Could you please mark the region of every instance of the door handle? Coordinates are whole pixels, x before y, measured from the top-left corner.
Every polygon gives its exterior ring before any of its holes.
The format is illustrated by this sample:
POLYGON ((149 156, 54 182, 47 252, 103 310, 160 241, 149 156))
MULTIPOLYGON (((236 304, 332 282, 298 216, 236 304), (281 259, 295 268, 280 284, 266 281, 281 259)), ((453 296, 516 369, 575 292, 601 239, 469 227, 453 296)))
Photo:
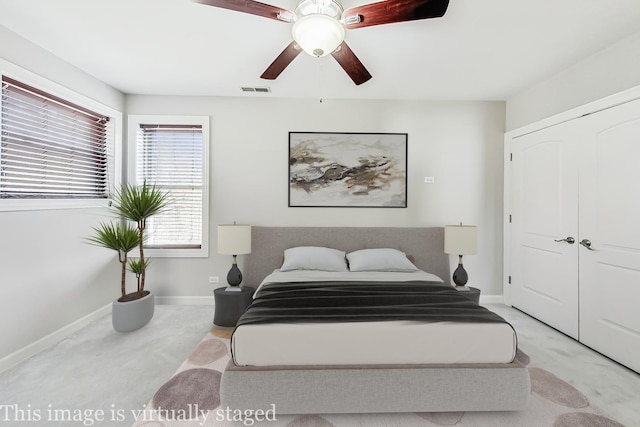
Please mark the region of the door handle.
POLYGON ((570 244, 574 244, 575 243, 575 239, 573 237, 569 236, 564 239, 553 240, 556 242, 566 242, 570 244))
POLYGON ((591 241, 587 239, 584 239, 580 241, 580 244, 585 247, 585 248, 589 250, 594 251, 593 247, 592 249, 591 246, 591 241))

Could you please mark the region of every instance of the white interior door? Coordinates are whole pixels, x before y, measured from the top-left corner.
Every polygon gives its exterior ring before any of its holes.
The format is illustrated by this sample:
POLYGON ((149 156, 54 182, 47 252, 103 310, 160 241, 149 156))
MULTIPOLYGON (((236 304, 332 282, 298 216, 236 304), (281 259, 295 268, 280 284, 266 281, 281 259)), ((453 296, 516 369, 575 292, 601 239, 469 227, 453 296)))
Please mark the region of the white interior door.
POLYGON ((511 186, 511 305, 577 339, 578 335, 578 276, 577 272, 578 206, 578 166, 574 125, 570 122, 515 138, 511 143, 512 159, 510 166, 511 186), (577 240, 573 244, 561 240, 566 238, 577 240))
POLYGON ((637 307, 640 300, 640 100, 587 116, 590 135, 581 151, 580 212, 580 240, 589 239, 592 251, 580 246, 580 340, 585 344, 640 372, 640 311, 637 307))

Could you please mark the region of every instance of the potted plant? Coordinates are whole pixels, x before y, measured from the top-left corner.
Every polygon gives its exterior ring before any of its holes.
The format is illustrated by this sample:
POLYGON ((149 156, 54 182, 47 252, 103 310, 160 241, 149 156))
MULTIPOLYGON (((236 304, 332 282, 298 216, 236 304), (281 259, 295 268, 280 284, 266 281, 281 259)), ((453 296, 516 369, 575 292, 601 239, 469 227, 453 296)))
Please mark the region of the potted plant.
POLYGON ((145 233, 148 218, 164 211, 169 205, 168 194, 144 182, 142 186, 135 186, 127 184, 119 191, 115 192, 111 209, 124 220, 121 224, 107 223, 101 223, 99 227, 94 228, 95 233, 93 237, 88 238, 89 242, 118 252, 118 260, 122 264, 121 283, 121 296, 113 302, 112 311, 112 320, 114 329, 120 332, 126 332, 135 330, 147 324, 153 316, 155 304, 153 294, 145 288, 145 275, 149 260, 145 258, 144 251, 145 233), (127 265, 137 278, 137 288, 135 292, 127 293, 125 281, 127 265), (139 259, 128 259, 128 253, 136 247, 139 251, 139 259))

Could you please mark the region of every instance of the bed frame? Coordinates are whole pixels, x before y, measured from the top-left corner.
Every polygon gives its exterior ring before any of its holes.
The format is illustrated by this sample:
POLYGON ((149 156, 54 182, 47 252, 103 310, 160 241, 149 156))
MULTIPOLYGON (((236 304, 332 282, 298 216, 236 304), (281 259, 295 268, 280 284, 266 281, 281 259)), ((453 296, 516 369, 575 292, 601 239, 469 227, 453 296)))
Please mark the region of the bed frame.
MULTIPOLYGON (((528 403, 531 391, 528 369, 517 361, 507 364, 341 366, 293 366, 247 367, 237 366, 231 361, 221 377, 221 406, 236 409, 269 409, 273 403, 278 414, 377 413, 404 412, 494 411, 522 410, 528 403)), ((245 284, 256 285, 281 264, 284 250, 296 246, 326 246, 350 252, 357 249, 389 247, 398 249, 410 255, 420 269, 437 275, 447 282, 450 276, 449 257, 444 254, 444 229, 440 227, 421 228, 361 227, 262 227, 252 226, 252 253, 244 258, 245 284)))

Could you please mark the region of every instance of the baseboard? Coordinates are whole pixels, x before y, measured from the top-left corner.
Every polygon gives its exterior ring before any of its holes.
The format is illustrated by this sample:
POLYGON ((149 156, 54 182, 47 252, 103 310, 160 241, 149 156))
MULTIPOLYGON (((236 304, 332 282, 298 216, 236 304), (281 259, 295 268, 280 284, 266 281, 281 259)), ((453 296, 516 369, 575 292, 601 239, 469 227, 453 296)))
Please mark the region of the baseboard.
POLYGON ((0 359, 0 373, 33 356, 94 321, 110 313, 112 304, 110 303, 81 318, 24 347, 0 359))
POLYGON ((479 300, 480 304, 491 303, 504 304, 504 296, 502 295, 481 295, 479 300))
POLYGON ((209 305, 214 306, 214 295, 208 296, 157 296, 156 294, 155 299, 156 304, 163 305, 209 305))

